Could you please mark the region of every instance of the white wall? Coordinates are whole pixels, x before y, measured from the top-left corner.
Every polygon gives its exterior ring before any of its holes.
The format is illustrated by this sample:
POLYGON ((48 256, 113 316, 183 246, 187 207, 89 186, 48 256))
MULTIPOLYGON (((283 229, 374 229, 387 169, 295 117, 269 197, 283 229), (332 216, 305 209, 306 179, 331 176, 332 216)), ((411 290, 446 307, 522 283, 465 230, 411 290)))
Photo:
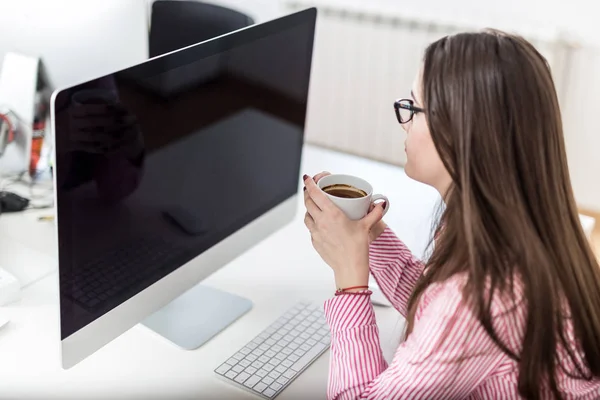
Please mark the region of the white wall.
POLYGON ((148 56, 148 27, 144 0, 0 0, 0 67, 6 52, 13 51, 42 58, 53 85, 59 87, 73 84, 120 69, 145 60, 148 56))

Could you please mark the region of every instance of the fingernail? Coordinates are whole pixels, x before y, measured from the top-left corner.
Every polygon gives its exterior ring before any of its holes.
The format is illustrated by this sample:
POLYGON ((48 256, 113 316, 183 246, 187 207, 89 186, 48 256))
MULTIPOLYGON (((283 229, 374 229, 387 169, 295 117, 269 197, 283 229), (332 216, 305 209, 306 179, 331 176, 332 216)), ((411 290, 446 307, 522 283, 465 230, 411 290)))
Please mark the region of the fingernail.
POLYGON ((303 180, 305 181, 309 178, 308 175, 304 174, 303 176, 303 180))

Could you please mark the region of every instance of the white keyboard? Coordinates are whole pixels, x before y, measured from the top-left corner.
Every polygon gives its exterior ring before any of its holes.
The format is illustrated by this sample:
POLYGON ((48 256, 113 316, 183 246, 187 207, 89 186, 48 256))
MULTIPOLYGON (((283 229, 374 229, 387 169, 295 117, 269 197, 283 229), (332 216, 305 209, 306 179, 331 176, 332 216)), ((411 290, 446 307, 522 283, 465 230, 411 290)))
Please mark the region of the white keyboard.
POLYGON ((262 397, 268 399, 272 399, 280 393, 305 369, 323 353, 329 348, 330 342, 329 328, 326 323, 321 308, 310 303, 302 302, 293 307, 216 369, 216 373, 227 381, 262 397))

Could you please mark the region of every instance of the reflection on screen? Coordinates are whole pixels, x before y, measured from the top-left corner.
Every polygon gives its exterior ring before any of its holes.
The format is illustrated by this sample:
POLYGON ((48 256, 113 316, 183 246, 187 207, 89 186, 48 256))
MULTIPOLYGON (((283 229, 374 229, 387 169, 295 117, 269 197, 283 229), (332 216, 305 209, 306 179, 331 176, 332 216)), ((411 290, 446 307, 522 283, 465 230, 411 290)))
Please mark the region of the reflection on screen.
POLYGON ((214 245, 270 209, 296 193, 299 171, 309 79, 309 59, 312 47, 312 28, 308 24, 298 26, 207 57, 199 57, 193 48, 62 91, 56 99, 57 178, 62 339, 67 337, 214 245))

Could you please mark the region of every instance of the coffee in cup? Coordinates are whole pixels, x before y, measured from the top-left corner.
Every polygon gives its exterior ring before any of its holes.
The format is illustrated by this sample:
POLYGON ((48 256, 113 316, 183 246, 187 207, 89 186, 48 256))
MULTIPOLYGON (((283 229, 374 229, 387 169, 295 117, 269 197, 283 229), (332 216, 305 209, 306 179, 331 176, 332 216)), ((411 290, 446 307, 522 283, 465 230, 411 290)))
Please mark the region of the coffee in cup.
POLYGON ((328 194, 336 197, 345 198, 360 198, 368 196, 366 192, 351 185, 343 184, 334 184, 323 188, 322 190, 328 194))
POLYGON ((320 189, 327 195, 330 200, 348 216, 351 220, 358 220, 367 215, 371 205, 377 201, 382 200, 386 202, 386 206, 384 210, 384 216, 389 208, 389 201, 387 197, 379 194, 373 195, 373 189, 371 185, 363 179, 349 175, 336 174, 326 176, 320 179, 317 184, 320 189))

